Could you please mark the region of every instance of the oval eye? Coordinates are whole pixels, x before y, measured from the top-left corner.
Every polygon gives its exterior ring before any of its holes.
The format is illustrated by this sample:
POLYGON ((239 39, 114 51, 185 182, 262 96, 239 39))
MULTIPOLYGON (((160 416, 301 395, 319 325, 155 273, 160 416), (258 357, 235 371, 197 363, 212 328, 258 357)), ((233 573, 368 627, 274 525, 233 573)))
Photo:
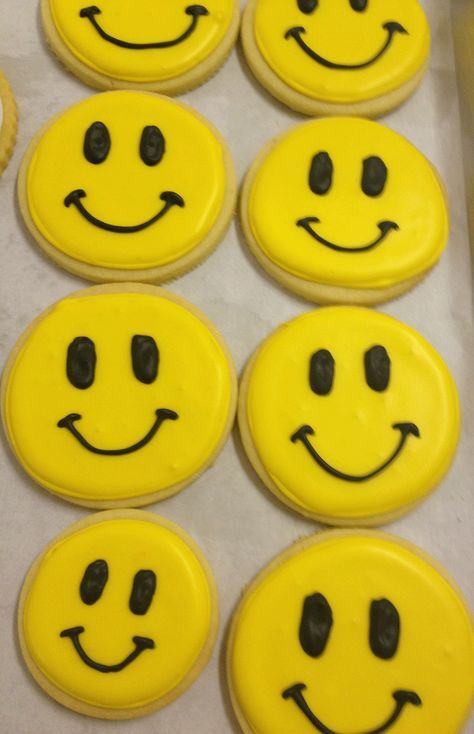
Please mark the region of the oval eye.
POLYGON ((380 196, 385 187, 388 175, 388 170, 385 164, 379 156, 371 156, 363 161, 362 190, 367 196, 374 197, 380 196))
POLYGON ((68 348, 67 355, 66 370, 68 379, 73 386, 79 389, 87 389, 92 385, 95 376, 96 358, 95 346, 92 340, 87 337, 76 337, 71 343, 68 348))
POLYGON ((310 362, 310 371, 309 378, 312 391, 318 395, 325 396, 331 392, 333 386, 335 369, 335 362, 331 353, 328 350, 322 349, 312 355, 310 362))
POLYGON ((385 660, 392 658, 396 653, 399 645, 400 629, 400 619, 398 611, 392 603, 386 599, 371 602, 370 613, 370 646, 373 653, 378 657, 385 660))
POLYGON ((91 163, 96 165, 104 162, 109 154, 111 146, 111 140, 109 132, 104 123, 100 122, 95 122, 87 129, 85 136, 83 150, 85 158, 91 163))
POLYGON ((350 0, 350 2, 352 9, 358 12, 362 12, 366 10, 368 5, 368 0, 350 0))
POLYGON ((144 163, 148 166, 154 166, 160 163, 165 152, 165 139, 160 129, 155 126, 148 126, 144 128, 141 138, 140 147, 140 155, 144 163))
POLYGON ((80 587, 80 596, 82 601, 87 605, 92 605, 98 601, 102 594, 108 579, 108 566, 105 560, 97 560, 89 564, 82 579, 80 587))
POLYGON ((155 381, 158 373, 159 361, 159 351, 155 341, 151 336, 135 335, 132 339, 132 362, 134 374, 138 380, 145 384, 150 384, 155 381))
POLYGON ((318 0, 298 0, 298 7, 300 11, 306 14, 310 14, 314 12, 318 5, 318 0))
POLYGON ((391 373, 391 361, 386 349, 383 346, 377 345, 367 351, 364 356, 365 369, 366 379, 367 383, 372 390, 379 392, 385 391, 389 385, 391 373))
POLYGON ((321 593, 317 593, 307 597, 304 602, 301 623, 300 622, 299 637, 300 643, 305 653, 311 657, 315 658, 321 656, 325 649, 328 641, 333 622, 332 611, 325 597, 321 593))
POLYGON ((321 151, 314 156, 311 163, 309 178, 309 185, 314 194, 323 195, 328 193, 332 185, 333 175, 333 163, 328 153, 324 151, 321 151))
POLYGON ((156 590, 156 576, 154 572, 149 570, 140 570, 134 577, 133 587, 129 602, 129 607, 132 612, 137 615, 145 615, 149 608, 156 590))

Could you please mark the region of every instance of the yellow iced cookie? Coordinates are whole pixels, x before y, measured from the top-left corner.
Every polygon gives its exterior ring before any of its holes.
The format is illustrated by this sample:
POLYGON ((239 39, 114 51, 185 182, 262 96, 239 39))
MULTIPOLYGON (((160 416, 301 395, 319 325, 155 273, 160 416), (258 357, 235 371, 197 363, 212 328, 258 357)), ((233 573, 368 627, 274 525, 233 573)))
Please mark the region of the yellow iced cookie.
POLYGON ((421 80, 428 64, 430 45, 430 33, 427 20, 419 0, 249 0, 244 16, 242 34, 244 49, 249 65, 260 82, 278 99, 294 109, 308 115, 331 114, 379 115, 402 103, 415 89, 421 80))
POLYGON ((43 23, 46 36, 53 50, 62 62, 85 83, 100 89, 126 88, 148 90, 172 95, 186 91, 200 84, 215 73, 225 60, 236 40, 239 24, 239 5, 237 0, 204 0, 199 4, 173 0, 103 0, 97 5, 89 5, 83 0, 41 0, 43 23))
POLYGON ((18 621, 21 649, 28 667, 38 684, 58 702, 80 713, 107 719, 131 719, 162 707, 179 696, 192 684, 206 664, 214 643, 218 624, 217 595, 212 574, 199 548, 178 526, 153 514, 130 510, 94 514, 71 526, 56 538, 35 561, 26 578, 20 599, 18 621))
POLYGON ((469 612, 458 590, 442 568, 417 548, 391 536, 368 531, 334 531, 317 534, 288 549, 257 577, 245 593, 233 619, 228 652, 228 673, 234 708, 245 734, 384 734, 459 734, 469 711, 473 692, 474 660, 473 632, 469 612))
POLYGON ((239 420, 244 446, 255 469, 264 482, 279 499, 303 515, 332 524, 347 525, 380 523, 402 515, 422 500, 438 483, 450 465, 458 442, 460 419, 457 391, 449 370, 439 355, 419 334, 397 320, 370 310, 346 307, 331 307, 308 313, 282 326, 262 344, 248 364, 242 380, 239 402, 239 420))
POLYGON ((397 296, 413 287, 437 262, 447 242, 449 231, 449 219, 444 188, 435 169, 423 155, 403 137, 378 123, 356 118, 328 118, 301 124, 268 145, 258 157, 248 173, 243 190, 241 212, 243 226, 250 248, 264 268, 285 287, 315 302, 375 304, 397 296))
POLYGON ((236 399, 236 381, 231 358, 217 330, 194 306, 165 291, 149 286, 131 284, 102 286, 80 291, 50 307, 30 325, 17 343, 7 363, 2 383, 2 416, 10 445, 24 469, 42 486, 69 501, 91 507, 137 506, 161 500, 181 490, 213 462, 232 426, 236 399))
POLYGON ((12 91, 5 77, 0 70, 0 175, 8 163, 12 154, 16 139, 18 120, 17 110, 16 105, 12 91))
POLYGON ((186 105, 151 93, 121 91, 95 95, 70 108, 47 124, 32 141, 23 159, 18 184, 20 207, 27 227, 43 251, 61 266, 82 277, 102 282, 135 280, 161 282, 173 278, 194 267, 210 253, 223 237, 234 211, 236 186, 233 164, 225 142, 215 128, 186 105))

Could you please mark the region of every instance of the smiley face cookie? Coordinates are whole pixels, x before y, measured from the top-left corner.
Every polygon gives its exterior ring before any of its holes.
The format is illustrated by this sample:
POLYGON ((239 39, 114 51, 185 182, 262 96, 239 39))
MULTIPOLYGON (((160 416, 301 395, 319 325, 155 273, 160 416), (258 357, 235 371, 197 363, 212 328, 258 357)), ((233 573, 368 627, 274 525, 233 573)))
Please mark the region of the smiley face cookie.
POLYGON ((51 543, 33 564, 26 578, 20 599, 18 621, 21 649, 29 670, 42 688, 60 703, 80 713, 107 719, 131 719, 162 707, 179 696, 194 682, 209 658, 217 631, 217 595, 212 574, 199 548, 179 527, 153 514, 130 510, 99 513, 72 525, 51 543))
POLYGON ((236 185, 232 160, 222 137, 210 124, 185 105, 150 93, 122 91, 96 95, 72 107, 49 123, 33 140, 23 160, 18 183, 20 208, 28 229, 44 252, 61 266, 82 277, 98 281, 121 281, 134 280, 164 282, 194 267, 213 250, 224 234, 234 212, 236 185))
POLYGON ((235 43, 239 25, 239 6, 237 0, 203 0, 201 4, 188 3, 184 0, 170 2, 163 0, 104 0, 97 5, 89 5, 83 0, 42 0, 41 5, 44 30, 50 46, 65 66, 87 84, 100 89, 138 89, 172 95, 184 92, 206 81, 222 65, 235 43))
POLYGON ((17 110, 16 105, 12 91, 5 77, 0 70, 0 175, 8 163, 12 154, 16 139, 18 120, 17 110))
POLYGON ((439 355, 417 332, 388 316, 360 308, 332 307, 305 314, 282 326, 264 342, 250 361, 243 376, 239 400, 239 422, 244 446, 252 464, 264 483, 284 503, 304 515, 320 521, 341 525, 375 524, 390 520, 408 511, 433 489, 449 467, 457 445, 460 421, 457 391, 447 367, 439 355))
POLYGON ((434 167, 413 145, 400 135, 375 122, 354 118, 327 118, 306 123, 295 128, 267 146, 250 169, 244 185, 241 206, 242 223, 250 249, 267 272, 287 288, 314 302, 375 304, 397 296, 413 287, 437 262, 446 245, 449 232, 449 218, 444 188, 434 167))
POLYGON ((275 97, 295 110, 309 115, 350 114, 365 116, 378 116, 402 103, 417 87, 427 67, 430 47, 430 33, 427 20, 419 0, 300 0, 249 0, 243 19, 242 38, 246 58, 255 76, 275 97))
POLYGON ((121 286, 101 286, 81 291, 55 304, 34 321, 17 343, 6 365, 2 385, 2 415, 8 439, 20 463, 38 484, 69 501, 91 507, 138 506, 163 499, 181 490, 210 465, 222 446, 232 426, 236 399, 236 382, 232 362, 221 337, 206 317, 185 301, 165 291, 149 286, 129 284, 121 286))
POLYGON ((320 533, 291 547, 260 574, 245 593, 233 620, 228 651, 228 673, 234 708, 245 734, 353 734, 412 734, 416 733, 459 734, 470 707, 473 691, 474 657, 473 634, 469 613, 459 593, 442 569, 416 548, 387 535, 368 531, 336 531, 320 533))

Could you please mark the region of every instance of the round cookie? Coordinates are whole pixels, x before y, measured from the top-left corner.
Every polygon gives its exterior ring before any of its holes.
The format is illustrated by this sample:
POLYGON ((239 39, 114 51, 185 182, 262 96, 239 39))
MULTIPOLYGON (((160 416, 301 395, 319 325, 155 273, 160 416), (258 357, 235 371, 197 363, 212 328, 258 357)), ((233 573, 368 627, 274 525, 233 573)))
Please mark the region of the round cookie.
POLYGON ((105 2, 100 5, 89 5, 82 0, 40 0, 44 31, 53 51, 69 70, 87 84, 98 89, 132 89, 157 92, 168 95, 180 94, 201 84, 214 74, 225 61, 236 40, 239 27, 239 6, 237 0, 204 0, 199 4, 169 2, 165 0, 114 0, 113 7, 105 2))
POLYGON ((223 138, 211 124, 186 105, 151 93, 116 91, 93 96, 70 108, 47 124, 35 137, 26 152, 21 166, 18 183, 20 209, 28 229, 45 254, 62 267, 81 277, 101 282, 134 280, 148 282, 164 282, 190 270, 210 254, 222 238, 233 215, 236 196, 236 182, 232 159, 223 138))
POLYGON ((326 118, 299 125, 270 143, 260 154, 247 174, 241 198, 241 214, 242 224, 249 247, 264 269, 284 287, 314 302, 371 305, 389 300, 412 288, 438 261, 446 245, 449 233, 449 217, 444 187, 435 169, 423 155, 403 137, 378 123, 356 118, 326 118))
POLYGON ((407 512, 424 499, 445 474, 454 456, 460 431, 459 401, 452 376, 438 353, 418 333, 395 319, 373 311, 354 307, 327 307, 301 316, 277 329, 260 347, 248 363, 242 379, 239 400, 239 422, 244 447, 253 466, 265 485, 284 503, 301 514, 319 521, 339 525, 373 525, 389 521, 407 512))
POLYGON ((104 508, 139 506, 161 500, 180 491, 214 462, 233 424, 237 389, 233 363, 221 336, 205 316, 185 300, 154 286, 128 284, 100 286, 79 291, 51 306, 33 322, 15 345, 5 368, 1 391, 2 418, 11 448, 24 469, 38 484, 64 499, 87 507, 104 508))
POLYGON ((351 114, 370 117, 381 115, 399 105, 415 91, 427 68, 430 48, 430 31, 426 17, 418 0, 286 0, 249 0, 242 21, 242 41, 248 64, 258 80, 276 98, 296 111, 309 115, 328 115, 351 114))
POLYGON ((0 70, 0 175, 6 167, 11 157, 16 140, 18 121, 17 109, 14 97, 11 89, 5 77, 0 70))
POLYGON ((217 592, 211 571, 200 549, 180 527, 154 514, 131 510, 116 510, 92 515, 70 526, 48 545, 31 567, 21 593, 18 614, 18 628, 22 654, 31 673, 43 690, 63 705, 77 712, 104 719, 129 719, 144 715, 164 706, 182 694, 194 681, 207 663, 214 644, 218 625, 217 592))
POLYGON ((233 619, 228 648, 228 677, 234 708, 243 731, 247 734, 309 734, 316 731, 326 734, 366 734, 430 732, 438 734, 458 734, 469 712, 473 691, 474 655, 472 622, 459 591, 441 567, 417 548, 394 537, 372 531, 332 531, 318 534, 294 545, 263 570, 245 592, 233 619))

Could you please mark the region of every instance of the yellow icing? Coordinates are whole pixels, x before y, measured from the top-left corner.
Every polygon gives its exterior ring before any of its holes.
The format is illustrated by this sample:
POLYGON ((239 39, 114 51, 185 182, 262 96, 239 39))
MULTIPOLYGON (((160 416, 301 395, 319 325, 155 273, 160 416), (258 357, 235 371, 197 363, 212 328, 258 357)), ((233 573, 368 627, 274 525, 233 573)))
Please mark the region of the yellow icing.
POLYGON ((95 266, 131 270, 157 267, 175 262, 196 247, 211 231, 222 209, 226 188, 226 175, 223 146, 208 126, 188 109, 167 98, 147 93, 120 91, 95 95, 67 110, 48 127, 36 146, 27 170, 27 203, 33 222, 46 241, 71 258, 95 266), (74 205, 66 207, 64 202, 70 191, 83 189, 88 196, 81 201, 91 214, 104 222, 117 226, 135 226, 148 221, 163 208, 162 193, 172 191, 184 198, 184 207, 173 206, 162 219, 140 232, 126 233, 109 232, 96 226, 83 217, 74 205), (107 125, 111 139, 110 153, 103 163, 96 165, 85 159, 83 148, 86 131, 97 120, 107 125), (139 153, 141 136, 145 126, 156 125, 165 137, 165 152, 160 164, 153 166, 144 165, 139 153))
POLYGON ((408 690, 418 693, 422 706, 406 705, 396 722, 387 730, 396 734, 458 734, 468 712, 473 691, 474 660, 473 637, 469 614, 457 592, 429 562, 389 537, 382 537, 367 532, 343 537, 330 533, 315 536, 306 549, 299 549, 271 567, 246 594, 236 616, 234 641, 229 653, 230 680, 238 709, 252 734, 310 734, 316 730, 292 700, 284 700, 281 694, 287 688, 301 682, 307 685, 304 695, 314 714, 332 731, 342 734, 373 731, 387 720, 395 705, 392 695, 395 690, 408 690), (324 654, 317 658, 309 657, 299 644, 298 634, 304 599, 316 593, 324 594, 331 608, 334 622, 324 654), (373 655, 369 646, 369 613, 371 601, 385 599, 395 605, 400 617, 400 639, 398 651, 391 660, 383 660, 373 655))
MULTIPOLYGON (((78 60, 97 72, 111 78, 132 82, 143 83, 169 80, 185 74, 207 59, 219 46, 229 29, 235 12, 235 0, 205 0, 201 3, 208 11, 208 15, 199 17, 195 31, 180 44, 167 48, 133 49, 120 47, 102 38, 87 18, 80 18, 81 8, 91 7, 83 0, 49 0, 49 7, 55 27, 65 45, 78 60)), ((135 44, 165 42, 179 38, 190 26, 193 18, 184 11, 193 3, 178 3, 159 0, 113 0, 112 4, 105 0, 97 5, 102 12, 94 17, 105 32, 119 40, 135 44)))
POLYGON ((378 123, 356 118, 329 118, 306 123, 285 134, 267 153, 256 173, 251 188, 248 206, 248 217, 253 237, 265 256, 284 271, 308 281, 349 288, 386 288, 422 274, 437 262, 446 244, 449 231, 449 221, 444 191, 435 170, 421 153, 403 137, 378 123), (380 156, 389 171, 383 193, 375 197, 365 195, 361 186, 364 160, 372 156, 380 156), (325 195, 317 195, 309 188, 309 174, 313 156, 322 151, 328 152, 333 164, 332 186, 325 195), (389 231, 385 239, 372 250, 357 253, 335 251, 315 240, 297 221, 312 216, 321 221, 312 225, 317 234, 335 245, 350 248, 362 247, 374 242, 381 234, 378 223, 390 220, 400 228, 389 231))
POLYGON ((396 513, 418 502, 436 485, 450 464, 458 441, 460 418, 456 387, 446 365, 436 351, 415 331, 392 318, 370 310, 345 307, 331 307, 308 313, 282 326, 261 346, 252 365, 243 409, 258 458, 281 497, 303 513, 342 520, 358 520, 396 513), (392 456, 401 439, 401 432, 391 427, 397 423, 415 423, 421 436, 408 435, 402 451, 388 467, 370 479, 358 483, 335 477, 319 466, 301 441, 294 443, 289 439, 301 426, 308 425, 315 430, 309 441, 324 460, 341 473, 356 476, 365 476, 377 469, 392 456), (363 355, 376 344, 385 347, 391 361, 391 375, 388 389, 377 393, 367 385, 363 355), (321 349, 330 350, 335 362, 335 375, 331 393, 323 396, 315 394, 310 388, 309 373, 311 356, 321 349))
POLYGON ((87 501, 131 499, 166 490, 195 476, 214 455, 227 430, 234 382, 232 367, 220 343, 198 316, 156 291, 156 295, 128 292, 88 295, 61 300, 36 323, 19 350, 8 377, 5 399, 5 422, 10 441, 23 467, 39 484, 67 498, 87 501), (66 367, 67 349, 75 337, 88 337, 94 342, 97 358, 94 383, 87 389, 77 389, 67 380, 66 367), (74 412, 83 417, 74 424, 88 441, 97 448, 112 450, 132 446, 146 435, 155 422, 155 410, 164 408, 175 411, 180 417, 176 420, 166 420, 149 443, 133 453, 117 456, 94 454, 81 445, 68 430, 57 426, 59 420, 74 412), (131 341, 134 334, 154 337, 160 353, 158 377, 152 384, 144 384, 135 377, 132 367, 131 341))
POLYGON ((367 8, 364 12, 354 12, 348 0, 320 0, 314 13, 308 15, 299 11, 296 0, 257 0, 254 18, 254 33, 258 49, 271 69, 291 88, 312 99, 334 103, 355 103, 380 97, 401 87, 420 71, 428 60, 430 45, 430 32, 426 17, 417 0, 369 0, 367 8), (376 61, 366 68, 354 70, 328 68, 308 56, 293 38, 286 39, 285 34, 290 28, 299 27, 306 31, 302 36, 306 44, 315 52, 333 64, 354 66, 371 60, 383 47, 388 37, 383 25, 388 22, 398 22, 406 30, 406 34, 396 33, 387 51, 376 61))
POLYGON ((25 603, 21 624, 27 651, 38 668, 56 688, 79 701, 100 708, 131 709, 152 703, 172 692, 182 681, 199 658, 209 637, 213 611, 211 594, 206 574, 196 554, 180 535, 137 513, 137 519, 103 519, 99 515, 95 524, 72 532, 48 548, 35 572, 25 603), (155 649, 146 649, 124 669, 118 672, 102 673, 86 665, 76 652, 70 638, 60 638, 60 631, 79 626, 85 627, 79 639, 86 653, 96 662, 106 665, 117 665, 134 650, 133 636, 147 637, 154 641, 155 649), (152 570, 156 576, 156 591, 148 611, 143 616, 130 612, 129 601, 135 574, 141 570, 152 570), (88 564, 100 559, 108 564, 108 579, 101 597, 92 605, 83 604, 79 592, 81 582, 88 564))

